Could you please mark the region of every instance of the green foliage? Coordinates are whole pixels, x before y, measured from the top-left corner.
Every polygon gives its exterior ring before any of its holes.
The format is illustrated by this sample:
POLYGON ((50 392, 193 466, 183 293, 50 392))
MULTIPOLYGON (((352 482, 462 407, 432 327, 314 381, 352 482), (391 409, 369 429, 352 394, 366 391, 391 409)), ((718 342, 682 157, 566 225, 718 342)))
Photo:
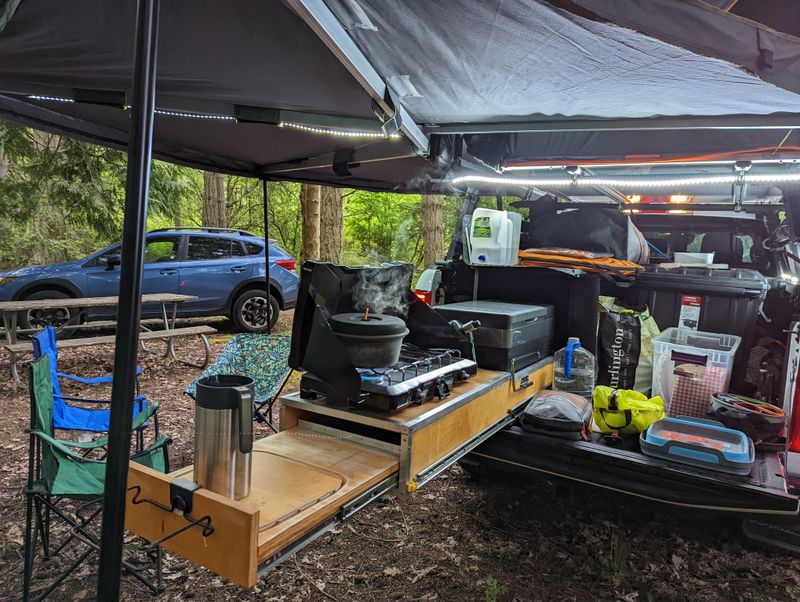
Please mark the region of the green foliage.
POLYGON ((504 585, 500 585, 496 578, 490 575, 484 579, 483 585, 484 587, 484 594, 483 598, 485 602, 496 602, 499 596, 501 596, 507 593, 507 587, 504 585))
MULTIPOLYGON (((81 258, 121 239, 127 162, 123 152, 0 122, 0 269, 81 258)), ((392 260, 410 261, 422 270, 421 196, 346 190, 343 194, 344 244, 344 262, 352 265, 375 264, 392 260)), ((202 172, 185 167, 153 161, 148 216, 148 228, 201 225, 203 182, 202 172)), ((269 235, 295 257, 300 257, 302 220, 299 198, 300 184, 271 181, 268 186, 269 206, 269 235)), ((262 182, 256 179, 228 176, 224 179, 229 225, 264 235, 264 224, 262 182)), ((445 198, 443 204, 444 236, 447 243, 455 225, 461 204, 460 198, 445 198)))
MULTIPOLYGON (((83 256, 118 239, 121 235, 125 184, 126 156, 122 152, 50 134, 0 122, 0 267, 68 260, 83 256)), ((191 187, 192 170, 160 162, 154 162, 151 179, 150 214, 156 219, 175 219, 180 213, 182 204, 191 187)))

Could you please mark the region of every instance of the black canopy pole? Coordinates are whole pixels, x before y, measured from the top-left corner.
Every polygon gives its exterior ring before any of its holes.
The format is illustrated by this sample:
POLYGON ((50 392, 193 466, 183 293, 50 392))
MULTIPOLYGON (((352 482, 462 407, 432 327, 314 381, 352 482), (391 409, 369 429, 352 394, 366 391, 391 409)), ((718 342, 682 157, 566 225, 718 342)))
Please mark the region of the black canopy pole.
POLYGON ((159 0, 138 0, 134 58, 133 89, 128 154, 125 207, 114 368, 111 402, 110 421, 99 566, 98 600, 108 601, 119 599, 127 478, 130 450, 132 415, 135 391, 137 356, 141 307, 141 288, 151 164, 156 67, 159 0))
POLYGON ((269 219, 268 218, 268 193, 267 180, 263 177, 262 183, 264 222, 265 254, 265 260, 266 266, 265 275, 266 279, 267 319, 267 334, 271 334, 272 328, 271 322, 272 314, 270 294, 270 260, 269 256, 270 246, 270 242, 268 230, 269 219))

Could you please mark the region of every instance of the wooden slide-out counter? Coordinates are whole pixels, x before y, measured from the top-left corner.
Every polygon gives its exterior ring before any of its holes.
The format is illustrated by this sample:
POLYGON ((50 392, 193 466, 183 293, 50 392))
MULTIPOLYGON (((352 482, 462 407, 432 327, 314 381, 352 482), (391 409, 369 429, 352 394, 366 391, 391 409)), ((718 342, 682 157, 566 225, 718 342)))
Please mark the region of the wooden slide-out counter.
MULTIPOLYGON (((528 397, 552 381, 552 363, 547 360, 520 372, 512 385, 511 374, 481 370, 472 379, 453 388, 452 395, 445 400, 409 407, 390 415, 328 406, 322 399, 305 400, 294 394, 282 399, 281 432, 254 443, 251 493, 238 502, 202 489, 194 493, 191 514, 195 519, 210 517, 213 533, 205 538, 197 525, 165 541, 163 547, 247 588, 255 584, 257 576, 383 494, 398 487, 404 493, 411 493, 510 421, 528 397), (525 388, 518 387, 525 378, 531 385, 525 388)), ((153 542, 189 524, 182 514, 163 510, 140 500, 149 499, 170 507, 170 483, 179 478, 192 480, 192 465, 165 475, 134 463, 130 464, 125 528, 153 542)))

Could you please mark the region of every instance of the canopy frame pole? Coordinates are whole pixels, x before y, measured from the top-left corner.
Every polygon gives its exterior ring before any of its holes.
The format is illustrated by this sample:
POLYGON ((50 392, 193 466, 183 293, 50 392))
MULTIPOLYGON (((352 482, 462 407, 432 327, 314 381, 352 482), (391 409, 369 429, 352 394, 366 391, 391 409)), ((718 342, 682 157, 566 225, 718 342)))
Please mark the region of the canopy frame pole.
POLYGON ((108 449, 105 484, 97 595, 100 600, 118 600, 119 594, 125 514, 127 478, 130 450, 132 415, 136 381, 137 354, 141 308, 141 290, 150 180, 156 79, 159 0, 138 0, 134 55, 130 132, 128 154, 118 313, 115 346, 114 376, 112 387, 108 449))
POLYGON ((270 293, 271 284, 270 279, 270 273, 271 269, 270 262, 270 250, 269 225, 268 206, 269 208, 268 195, 268 186, 266 178, 262 178, 263 213, 264 217, 265 260, 265 279, 268 317, 267 320, 267 333, 269 336, 272 332, 272 311, 270 293))
POLYGON ((429 138, 414 121, 399 101, 392 103, 390 91, 383 79, 352 39, 336 17, 325 4, 323 0, 286 0, 287 4, 314 32, 358 82, 371 96, 373 100, 390 119, 394 117, 399 128, 423 156, 429 153, 429 138))
POLYGON ((703 130, 783 130, 800 129, 800 113, 775 113, 766 115, 736 115, 631 118, 584 120, 542 121, 532 121, 430 125, 428 129, 431 134, 464 134, 527 133, 552 133, 616 131, 654 131, 669 130, 680 131, 703 130))

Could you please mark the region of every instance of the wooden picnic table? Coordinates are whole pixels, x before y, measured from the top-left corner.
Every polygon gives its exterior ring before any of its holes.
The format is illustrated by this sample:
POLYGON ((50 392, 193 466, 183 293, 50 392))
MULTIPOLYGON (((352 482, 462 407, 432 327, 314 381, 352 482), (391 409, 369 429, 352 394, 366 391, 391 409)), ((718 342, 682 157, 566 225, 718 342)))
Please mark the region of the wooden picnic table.
MULTIPOLYGON (((152 353, 143 341, 159 338, 165 339, 167 346, 165 356, 196 367, 204 368, 210 362, 210 348, 206 335, 216 333, 215 329, 207 326, 183 328, 175 328, 179 303, 198 300, 198 296, 168 293, 142 294, 142 303, 160 303, 163 330, 155 330, 141 324, 142 333, 140 345, 144 351, 152 353), (184 361, 176 356, 173 344, 174 337, 199 335, 205 347, 205 361, 199 365, 184 361), (170 312, 167 308, 168 304, 172 306, 170 312)), ((16 365, 20 355, 32 352, 32 343, 28 342, 19 343, 17 336, 19 332, 17 316, 19 312, 42 309, 75 308, 79 310, 67 323, 60 326, 56 331, 74 327, 87 308, 113 307, 119 304, 119 296, 43 299, 0 302, 0 306, 7 344, 5 346, 11 357, 11 374, 16 381, 20 380, 16 365)), ((110 343, 114 342, 114 336, 106 336, 73 340, 61 346, 75 347, 110 343)))
MULTIPOLYGON (((17 342, 18 321, 17 316, 18 312, 42 309, 74 308, 82 310, 70 317, 70 321, 60 328, 68 327, 74 324, 84 311, 89 308, 106 307, 113 307, 119 304, 119 296, 107 296, 103 297, 88 297, 57 299, 43 299, 0 302, 0 312, 2 312, 4 328, 7 342, 12 345, 17 342)), ((166 329, 170 323, 167 313, 167 304, 172 304, 172 318, 171 323, 173 327, 177 312, 177 305, 183 302, 199 300, 197 296, 167 293, 142 294, 142 303, 162 303, 162 316, 166 329)))

